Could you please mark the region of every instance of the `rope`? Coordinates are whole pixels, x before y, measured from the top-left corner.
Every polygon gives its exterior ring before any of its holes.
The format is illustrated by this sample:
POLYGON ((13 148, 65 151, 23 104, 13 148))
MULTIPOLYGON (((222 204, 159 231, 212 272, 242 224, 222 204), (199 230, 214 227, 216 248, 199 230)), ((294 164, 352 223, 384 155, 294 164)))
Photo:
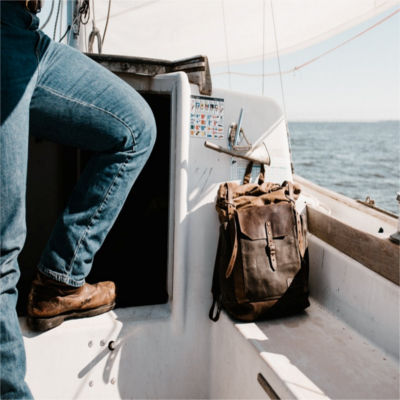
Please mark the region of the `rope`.
POLYGON ((59 42, 62 42, 63 38, 64 39, 71 29, 72 25, 68 25, 67 29, 66 30, 62 36, 60 37, 59 42))
MULTIPOLYGON (((62 41, 67 35, 71 30, 72 28, 78 21, 85 26, 88 23, 90 14, 89 1, 90 0, 83 0, 83 2, 81 6, 78 10, 78 12, 71 24, 68 25, 66 30, 62 36, 60 37, 59 42, 63 42, 62 41)), ((69 37, 68 40, 69 42, 69 37)))
POLYGON ((94 25, 89 36, 88 43, 88 51, 89 53, 93 53, 93 48, 94 40, 97 39, 98 47, 98 53, 101 54, 102 50, 101 39, 101 35, 99 30, 94 25))
MULTIPOLYGON (((284 75, 293 73, 313 63, 343 46, 363 35, 394 16, 395 15, 400 12, 400 8, 395 10, 395 11, 364 30, 355 35, 336 46, 307 61, 304 63, 287 70, 283 71, 265 74, 258 74, 238 72, 228 72, 231 74, 240 76, 253 77, 263 77, 261 76, 270 77, 280 75, 284 75)), ((213 76, 222 75, 228 74, 224 71, 217 73, 213 74, 213 76)))
POLYGON ((94 29, 96 25, 95 10, 95 6, 94 8, 95 2, 95 0, 92 0, 92 7, 91 5, 92 11, 92 25, 94 29))
POLYGON ((92 0, 92 30, 89 36, 88 41, 88 49, 89 53, 93 53, 93 48, 94 40, 97 39, 98 47, 98 53, 101 54, 102 50, 102 42, 101 35, 99 30, 96 26, 95 11, 94 4, 94 0, 92 0))
POLYGON ((228 71, 228 76, 229 84, 229 88, 232 89, 231 80, 230 62, 228 48, 227 34, 226 27, 226 20, 225 13, 224 0, 221 0, 223 17, 224 35, 225 42, 226 56, 228 64, 227 63, 228 71))
POLYGON ((59 15, 59 37, 61 37, 63 29, 63 19, 64 3, 62 0, 61 3, 59 15))
POLYGON ((54 9, 54 1, 51 1, 51 8, 48 16, 46 20, 42 25, 40 28, 40 30, 42 30, 46 27, 50 20, 52 16, 54 9))
POLYGON ((265 69, 265 0, 263 0, 263 34, 262 43, 263 51, 262 49, 263 54, 262 63, 262 94, 264 97, 265 83, 265 73, 264 75, 265 69))
POLYGON ((90 9, 89 0, 83 0, 83 2, 81 6, 78 11, 78 15, 80 16, 80 22, 82 25, 86 25, 89 21, 90 17, 90 9))
POLYGON ((277 58, 279 73, 280 80, 281 92, 283 107, 283 111, 285 119, 286 122, 287 120, 287 116, 286 103, 284 93, 283 82, 282 75, 282 71, 281 67, 279 50, 278 41, 276 32, 276 28, 274 12, 273 7, 273 0, 270 0, 271 12, 273 24, 275 42, 277 57, 277 58))
POLYGON ((55 40, 57 27, 58 23, 58 21, 61 5, 61 1, 63 0, 59 0, 58 2, 57 11, 56 15, 54 28, 53 35, 53 40, 55 40))
POLYGON ((107 30, 110 17, 111 1, 113 0, 109 0, 108 3, 108 9, 107 14, 105 27, 104 29, 102 38, 101 42, 102 48, 103 46, 107 30))
MULTIPOLYGON (((86 24, 83 25, 84 34, 84 38, 88 37, 87 36, 87 33, 86 24)), ((84 40, 85 52, 89 51, 88 50, 87 46, 87 42, 88 41, 84 40)))
POLYGON ((294 168, 292 160, 292 155, 290 135, 287 112, 286 103, 283 85, 283 81, 279 50, 278 41, 276 30, 276 26, 273 5, 273 0, 270 0, 271 12, 273 24, 275 42, 279 72, 281 92, 282 100, 283 112, 286 130, 288 142, 289 151, 291 162, 291 170, 293 174, 294 168))
POLYGON ((328 54, 334 51, 352 41, 373 29, 387 20, 392 17, 396 14, 400 12, 400 8, 399 8, 389 15, 366 29, 365 30, 346 40, 340 44, 333 48, 310 60, 306 62, 301 65, 294 68, 292 69, 295 71, 299 70, 323 57, 328 54))

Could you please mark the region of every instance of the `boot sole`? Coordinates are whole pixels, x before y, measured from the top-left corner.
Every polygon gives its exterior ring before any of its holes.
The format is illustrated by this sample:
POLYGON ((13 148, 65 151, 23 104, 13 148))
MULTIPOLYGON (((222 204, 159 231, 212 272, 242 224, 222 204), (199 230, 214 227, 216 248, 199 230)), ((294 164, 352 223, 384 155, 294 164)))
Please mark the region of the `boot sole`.
POLYGON ((65 321, 71 319, 83 318, 90 317, 102 314, 111 310, 115 307, 115 303, 112 303, 95 308, 87 310, 77 311, 73 311, 55 316, 52 317, 40 318, 28 316, 27 319, 27 323, 29 328, 35 331, 46 331, 56 327, 60 325, 65 321))

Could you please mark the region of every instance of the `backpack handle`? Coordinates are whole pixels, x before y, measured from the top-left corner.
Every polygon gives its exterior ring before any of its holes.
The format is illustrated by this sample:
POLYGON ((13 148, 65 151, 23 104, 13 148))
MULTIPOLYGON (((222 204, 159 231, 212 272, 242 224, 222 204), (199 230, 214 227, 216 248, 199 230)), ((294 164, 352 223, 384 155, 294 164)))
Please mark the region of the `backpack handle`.
MULTIPOLYGON (((243 184, 247 184, 250 182, 252 169, 254 164, 251 160, 247 165, 245 173, 243 180, 243 184)), ((258 179, 258 184, 260 185, 264 183, 265 179, 265 168, 264 164, 260 164, 261 167, 258 179)))

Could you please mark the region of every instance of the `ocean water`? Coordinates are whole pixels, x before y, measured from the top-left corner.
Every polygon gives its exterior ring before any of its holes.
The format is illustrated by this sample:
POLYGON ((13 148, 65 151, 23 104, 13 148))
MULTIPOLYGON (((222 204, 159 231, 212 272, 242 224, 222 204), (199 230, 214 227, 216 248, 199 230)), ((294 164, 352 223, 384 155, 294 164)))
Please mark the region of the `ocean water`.
POLYGON ((378 122, 293 122, 289 123, 293 162, 295 173, 320 185, 354 199, 364 200, 368 196, 373 199, 378 207, 398 214, 396 194, 400 189, 400 121, 380 121, 378 122))

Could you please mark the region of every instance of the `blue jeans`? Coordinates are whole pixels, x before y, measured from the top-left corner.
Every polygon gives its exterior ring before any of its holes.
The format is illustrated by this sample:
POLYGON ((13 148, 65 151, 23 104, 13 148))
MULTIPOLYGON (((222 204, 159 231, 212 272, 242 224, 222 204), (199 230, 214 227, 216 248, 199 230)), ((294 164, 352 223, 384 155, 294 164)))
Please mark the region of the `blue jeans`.
POLYGON ((147 160, 154 144, 156 132, 154 117, 150 108, 141 96, 126 83, 79 52, 69 47, 52 41, 38 29, 38 18, 24 9, 23 2, 1 2, 1 76, 0 209, 1 248, 0 259, 0 328, 1 398, 19 399, 33 398, 25 382, 25 351, 15 308, 17 297, 16 285, 19 278, 18 256, 24 244, 26 234, 25 215, 25 199, 29 132, 40 138, 93 151, 94 155, 88 163, 71 195, 66 208, 58 219, 38 264, 38 269, 49 277, 75 287, 83 285, 92 265, 94 256, 111 228, 134 182, 147 160))

